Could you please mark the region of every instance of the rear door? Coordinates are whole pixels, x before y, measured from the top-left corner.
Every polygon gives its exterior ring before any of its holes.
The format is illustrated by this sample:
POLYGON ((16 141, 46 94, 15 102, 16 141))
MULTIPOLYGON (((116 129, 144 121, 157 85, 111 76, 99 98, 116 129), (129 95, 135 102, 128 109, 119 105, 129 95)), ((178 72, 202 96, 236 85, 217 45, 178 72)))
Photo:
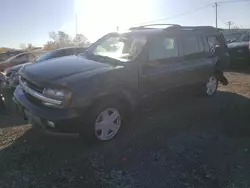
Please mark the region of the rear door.
POLYGON ((183 65, 185 65, 185 77, 188 78, 187 83, 187 84, 191 84, 206 83, 207 79, 211 76, 214 64, 211 52, 206 37, 202 35, 184 35, 182 36, 181 45, 182 49, 181 47, 183 65))
POLYGON ((183 85, 186 78, 183 77, 183 72, 185 68, 182 63, 179 51, 180 46, 179 45, 179 41, 178 37, 174 36, 164 35, 165 34, 159 35, 153 37, 149 40, 148 47, 148 61, 142 66, 140 76, 141 74, 141 82, 145 91, 149 94, 151 94, 173 88, 179 86, 183 85))

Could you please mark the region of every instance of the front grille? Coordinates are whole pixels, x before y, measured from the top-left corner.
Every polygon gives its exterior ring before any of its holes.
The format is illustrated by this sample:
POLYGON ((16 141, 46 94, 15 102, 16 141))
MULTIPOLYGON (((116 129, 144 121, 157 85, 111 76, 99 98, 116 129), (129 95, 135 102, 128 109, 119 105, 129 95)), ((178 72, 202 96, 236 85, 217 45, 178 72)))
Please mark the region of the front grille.
POLYGON ((28 99, 33 103, 42 104, 42 101, 56 105, 61 105, 62 103, 62 101, 61 100, 57 100, 55 99, 49 98, 43 95, 43 88, 34 84, 26 79, 22 77, 19 77, 19 83, 28 99))
MULTIPOLYGON (((23 85, 25 83, 26 86, 31 89, 37 92, 41 93, 43 92, 43 88, 34 84, 25 78, 23 77, 20 78, 20 83, 21 81, 23 85)), ((42 101, 31 95, 24 90, 23 90, 25 95, 30 102, 34 104, 39 106, 42 105, 42 101)))
POLYGON ((22 81, 27 83, 27 85, 29 88, 34 90, 40 93, 43 93, 43 89, 45 88, 36 85, 30 81, 26 79, 23 77, 21 77, 21 79, 22 81))
POLYGON ((24 91, 24 93, 28 100, 33 104, 40 106, 42 106, 42 101, 41 101, 38 99, 32 96, 24 91))

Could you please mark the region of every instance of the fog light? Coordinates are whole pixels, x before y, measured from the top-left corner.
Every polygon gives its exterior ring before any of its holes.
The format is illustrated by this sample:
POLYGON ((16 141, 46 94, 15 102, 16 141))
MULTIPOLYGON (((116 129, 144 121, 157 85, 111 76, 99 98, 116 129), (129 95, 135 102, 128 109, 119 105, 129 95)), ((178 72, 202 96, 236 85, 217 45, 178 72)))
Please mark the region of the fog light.
POLYGON ((47 121, 47 125, 51 128, 55 128, 55 126, 54 122, 50 121, 47 121))

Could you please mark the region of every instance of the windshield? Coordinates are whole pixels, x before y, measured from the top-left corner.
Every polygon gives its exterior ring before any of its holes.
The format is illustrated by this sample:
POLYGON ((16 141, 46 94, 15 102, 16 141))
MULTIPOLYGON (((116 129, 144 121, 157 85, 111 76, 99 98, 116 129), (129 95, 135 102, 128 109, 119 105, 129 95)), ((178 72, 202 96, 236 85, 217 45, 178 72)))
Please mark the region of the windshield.
POLYGON ((88 51, 88 55, 103 57, 107 57, 110 58, 123 62, 133 61, 134 59, 138 57, 146 43, 146 37, 142 36, 125 35, 121 35, 117 34, 118 35, 112 35, 103 37, 103 39, 99 40, 95 46, 88 51))

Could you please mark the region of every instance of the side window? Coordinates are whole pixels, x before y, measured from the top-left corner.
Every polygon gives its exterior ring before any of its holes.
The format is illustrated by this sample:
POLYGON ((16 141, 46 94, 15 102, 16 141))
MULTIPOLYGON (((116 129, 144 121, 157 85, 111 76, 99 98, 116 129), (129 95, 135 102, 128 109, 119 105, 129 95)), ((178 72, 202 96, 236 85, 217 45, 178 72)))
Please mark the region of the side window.
POLYGON ((207 38, 209 45, 210 51, 213 52, 214 52, 216 44, 217 45, 219 45, 218 40, 217 42, 216 37, 212 36, 208 36, 207 38))
POLYGON ((205 48, 205 43, 204 45, 205 41, 202 39, 204 38, 200 36, 199 38, 198 36, 198 40, 199 50, 201 52, 205 52, 206 51, 205 48))
POLYGON ((75 48, 72 48, 65 50, 64 55, 65 56, 73 55, 76 54, 76 49, 75 48))
POLYGON ((29 61, 29 55, 28 54, 24 54, 19 56, 15 59, 20 62, 29 61))
POLYGON ((163 37, 158 37, 153 39, 152 43, 150 44, 149 53, 149 60, 153 61, 156 60, 165 60, 163 59, 178 57, 178 46, 176 41, 175 38, 162 36, 163 37))
POLYGON ((183 40, 182 45, 183 43, 183 51, 184 55, 190 55, 195 54, 200 52, 199 47, 198 40, 196 36, 188 36, 190 37, 185 37, 183 40))
POLYGON ((202 37, 202 39, 204 43, 205 52, 210 52, 210 48, 208 39, 206 38, 208 37, 202 37))
POLYGON ((86 50, 86 48, 78 48, 76 51, 77 54, 84 53, 86 50))
POLYGON ((64 56, 64 50, 59 50, 50 58, 56 58, 64 56))

